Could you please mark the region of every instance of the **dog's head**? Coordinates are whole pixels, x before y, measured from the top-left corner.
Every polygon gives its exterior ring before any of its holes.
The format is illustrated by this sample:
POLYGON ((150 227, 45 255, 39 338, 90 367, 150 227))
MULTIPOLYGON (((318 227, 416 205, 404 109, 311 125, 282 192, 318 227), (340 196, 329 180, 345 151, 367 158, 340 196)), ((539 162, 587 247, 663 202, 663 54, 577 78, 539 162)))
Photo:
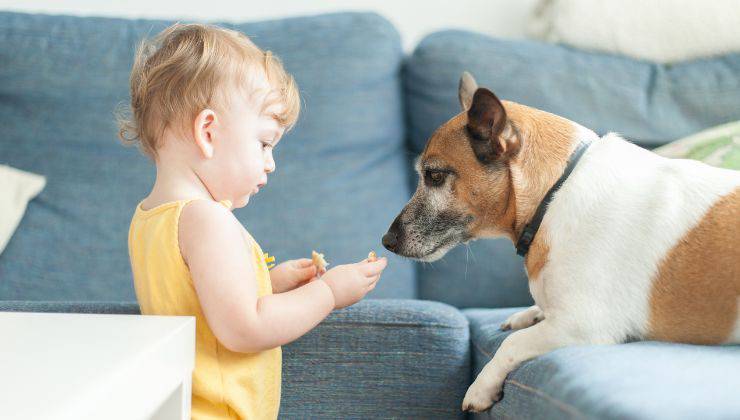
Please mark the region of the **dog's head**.
POLYGON ((518 154, 521 142, 520 135, 515 125, 509 121, 504 105, 490 90, 478 87, 472 76, 464 72, 459 85, 459 99, 463 111, 443 125, 432 135, 416 164, 419 180, 415 194, 394 221, 382 240, 384 246, 389 250, 402 256, 425 261, 434 261, 459 244, 476 238, 505 235, 514 223, 515 201, 510 163, 518 154))

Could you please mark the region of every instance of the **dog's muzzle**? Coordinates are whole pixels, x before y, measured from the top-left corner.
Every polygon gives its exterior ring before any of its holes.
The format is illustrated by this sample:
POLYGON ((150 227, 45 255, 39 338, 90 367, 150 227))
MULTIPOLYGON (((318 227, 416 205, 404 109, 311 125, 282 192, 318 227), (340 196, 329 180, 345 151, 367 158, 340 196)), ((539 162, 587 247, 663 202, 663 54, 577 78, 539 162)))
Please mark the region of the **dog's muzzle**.
POLYGON ((400 224, 398 216, 394 221, 390 227, 388 231, 382 238, 382 243, 385 248, 390 251, 396 253, 399 242, 399 237, 400 231, 399 226, 400 224))

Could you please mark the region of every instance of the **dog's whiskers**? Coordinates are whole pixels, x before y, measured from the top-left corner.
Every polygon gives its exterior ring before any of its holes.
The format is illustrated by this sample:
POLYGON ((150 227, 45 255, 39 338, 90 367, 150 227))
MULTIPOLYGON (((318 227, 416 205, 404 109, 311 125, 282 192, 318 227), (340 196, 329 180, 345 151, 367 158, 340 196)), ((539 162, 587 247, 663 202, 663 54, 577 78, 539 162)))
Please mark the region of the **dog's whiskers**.
POLYGON ((469 244, 465 244, 466 246, 466 260, 464 276, 464 280, 467 281, 468 267, 468 262, 469 262, 468 258, 470 249, 469 244))
POLYGON ((469 251, 473 261, 475 263, 477 262, 476 258, 472 249, 469 242, 466 243, 465 244, 467 249, 466 252, 466 254, 468 250, 469 251))

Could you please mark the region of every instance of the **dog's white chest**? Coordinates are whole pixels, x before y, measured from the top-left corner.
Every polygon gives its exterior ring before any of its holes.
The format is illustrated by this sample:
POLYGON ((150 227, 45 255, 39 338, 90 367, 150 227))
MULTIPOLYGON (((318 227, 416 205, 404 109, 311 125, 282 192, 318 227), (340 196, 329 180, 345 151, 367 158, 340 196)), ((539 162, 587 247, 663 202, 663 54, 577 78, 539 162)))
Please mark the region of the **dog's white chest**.
POLYGON ((614 137, 607 136, 592 147, 553 201, 542 223, 542 228, 548 236, 549 250, 548 260, 536 278, 529 281, 530 290, 536 302, 548 316, 554 315, 566 319, 573 328, 596 329, 607 337, 621 340, 629 336, 641 337, 646 329, 652 283, 660 262, 680 238, 696 223, 719 196, 732 190, 738 183, 737 178, 691 162, 667 161, 614 137))
POLYGON ((544 276, 540 272, 540 275, 535 279, 530 279, 529 284, 530 292, 536 304, 546 313, 548 312, 548 308, 551 306, 548 301, 547 297, 548 295, 546 291, 547 283, 548 283, 544 276))

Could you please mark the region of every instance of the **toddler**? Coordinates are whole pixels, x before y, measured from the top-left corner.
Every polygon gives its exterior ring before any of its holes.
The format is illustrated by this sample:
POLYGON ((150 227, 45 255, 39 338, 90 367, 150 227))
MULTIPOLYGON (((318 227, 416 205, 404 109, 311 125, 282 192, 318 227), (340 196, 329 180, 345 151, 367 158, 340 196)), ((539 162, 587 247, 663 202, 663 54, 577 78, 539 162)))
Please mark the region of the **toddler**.
POLYGON ((135 288, 142 314, 195 316, 196 320, 196 361, 192 381, 192 418, 197 419, 236 418, 277 418, 281 385, 281 346, 299 338, 320 323, 332 310, 356 303, 374 288, 388 261, 384 258, 337 266, 321 274, 309 258, 286 262, 269 269, 269 259, 233 214, 231 209, 244 207, 268 181, 268 177, 276 168, 272 153, 286 130, 292 128, 299 114, 299 96, 295 82, 275 56, 261 50, 245 36, 237 32, 213 26, 196 24, 175 24, 139 48, 130 78, 131 116, 120 120, 122 140, 135 143, 156 163, 156 180, 149 195, 136 207, 129 231, 129 249, 135 288))

